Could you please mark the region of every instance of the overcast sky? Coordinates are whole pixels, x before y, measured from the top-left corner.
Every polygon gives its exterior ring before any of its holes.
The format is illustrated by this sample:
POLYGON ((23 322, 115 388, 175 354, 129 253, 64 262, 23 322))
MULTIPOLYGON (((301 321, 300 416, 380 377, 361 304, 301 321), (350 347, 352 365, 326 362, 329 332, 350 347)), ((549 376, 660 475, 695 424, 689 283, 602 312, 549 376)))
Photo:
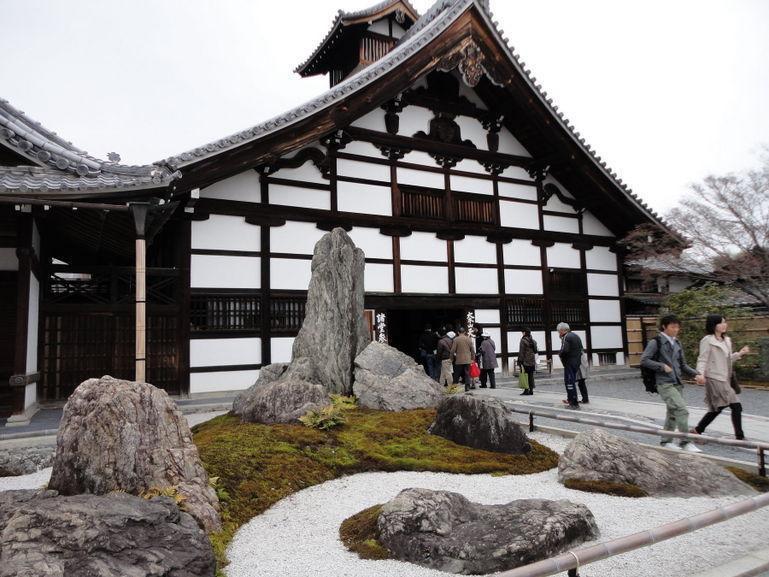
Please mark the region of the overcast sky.
MULTIPOLYGON (((301 79, 291 71, 313 51, 328 29, 337 9, 363 9, 377 0, 0 0, 0 96, 89 153, 104 158, 109 151, 117 151, 126 163, 150 163, 258 123, 326 90, 327 78, 301 79)), ((687 185, 709 174, 737 171, 755 164, 760 146, 769 143, 769 0, 491 0, 491 8, 503 31, 545 89, 581 133, 618 174, 654 208, 664 212, 687 190, 687 185)), ((416 9, 424 13, 432 0, 413 0, 416 9)))

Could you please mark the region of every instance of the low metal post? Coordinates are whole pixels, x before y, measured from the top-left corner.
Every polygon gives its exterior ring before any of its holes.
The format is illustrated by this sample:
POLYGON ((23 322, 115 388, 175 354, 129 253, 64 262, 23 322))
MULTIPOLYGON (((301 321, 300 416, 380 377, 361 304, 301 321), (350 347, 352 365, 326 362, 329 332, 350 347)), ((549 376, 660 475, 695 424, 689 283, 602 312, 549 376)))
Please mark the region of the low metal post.
POLYGON ((532 433, 535 431, 534 418, 534 414, 531 410, 529 413, 529 432, 532 433))
POLYGON ((763 447, 757 447, 758 467, 758 475, 765 477, 767 476, 766 468, 765 453, 763 447))

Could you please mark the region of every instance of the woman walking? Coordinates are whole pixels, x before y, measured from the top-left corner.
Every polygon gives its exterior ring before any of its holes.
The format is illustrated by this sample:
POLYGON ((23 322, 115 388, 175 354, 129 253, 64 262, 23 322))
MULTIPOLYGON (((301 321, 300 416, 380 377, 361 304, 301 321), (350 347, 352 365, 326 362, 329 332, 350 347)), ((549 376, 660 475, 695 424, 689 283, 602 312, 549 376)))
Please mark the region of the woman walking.
POLYGON ((524 390, 520 395, 532 395, 535 387, 534 377, 536 362, 536 355, 538 352, 537 342, 532 337, 530 329, 525 328, 519 344, 518 362, 521 372, 526 372, 528 376, 529 388, 524 390))
POLYGON ((496 389, 495 374, 495 370, 498 366, 498 362, 496 356, 495 344, 489 333, 483 331, 480 349, 481 373, 480 377, 481 381, 480 388, 486 388, 488 380, 491 389, 496 389))
POLYGON ((741 440, 745 438, 742 428, 742 406, 732 385, 734 362, 750 352, 749 346, 745 346, 737 353, 733 353, 731 340, 726 334, 728 326, 725 318, 720 315, 708 315, 706 319, 706 336, 701 339, 696 371, 705 377, 705 401, 709 410, 691 432, 698 434, 702 434, 710 423, 728 406, 731 410, 731 416, 736 439, 741 440))

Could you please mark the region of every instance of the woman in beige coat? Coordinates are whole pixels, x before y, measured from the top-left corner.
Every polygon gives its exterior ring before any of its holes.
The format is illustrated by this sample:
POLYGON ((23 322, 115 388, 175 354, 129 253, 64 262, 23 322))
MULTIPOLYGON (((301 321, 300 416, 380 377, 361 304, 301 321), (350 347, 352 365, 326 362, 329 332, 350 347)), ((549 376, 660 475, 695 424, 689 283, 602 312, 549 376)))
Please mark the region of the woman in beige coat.
POLYGON ((699 356, 697 362, 697 372, 703 375, 705 379, 705 401, 709 410, 691 432, 698 434, 702 434, 710 423, 728 406, 731 410, 731 416, 736 439, 744 439, 741 416, 742 408, 736 393, 732 386, 733 363, 751 350, 746 346, 736 353, 732 352, 732 341, 726 334, 728 326, 725 318, 720 315, 708 315, 706 322, 706 330, 707 334, 700 342, 699 356))

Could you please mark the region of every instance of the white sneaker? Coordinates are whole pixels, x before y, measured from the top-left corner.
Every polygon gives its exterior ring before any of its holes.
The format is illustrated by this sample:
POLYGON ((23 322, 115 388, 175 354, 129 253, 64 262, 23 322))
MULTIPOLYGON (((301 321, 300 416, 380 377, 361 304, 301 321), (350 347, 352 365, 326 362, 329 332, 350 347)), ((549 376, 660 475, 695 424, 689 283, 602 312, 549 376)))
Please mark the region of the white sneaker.
POLYGON ((677 450, 682 450, 681 446, 675 443, 671 442, 666 442, 668 443, 661 443, 660 445, 661 447, 669 449, 679 451, 677 450))
POLYGON ((690 442, 680 446, 680 449, 687 452, 694 453, 702 453, 703 451, 694 445, 694 444, 690 442))

